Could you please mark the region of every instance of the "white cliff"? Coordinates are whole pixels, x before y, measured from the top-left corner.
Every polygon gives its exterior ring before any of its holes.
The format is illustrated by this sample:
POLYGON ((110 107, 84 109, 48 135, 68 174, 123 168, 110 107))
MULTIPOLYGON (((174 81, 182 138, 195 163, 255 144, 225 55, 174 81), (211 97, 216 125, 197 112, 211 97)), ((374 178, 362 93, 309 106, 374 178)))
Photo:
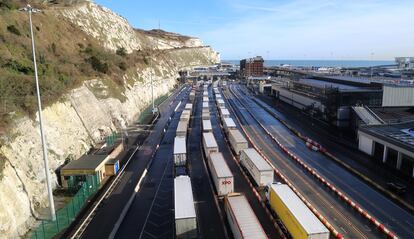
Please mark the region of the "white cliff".
MULTIPOLYGON (((166 38, 155 40, 153 36, 148 36, 132 28, 125 19, 107 9, 92 3, 82 5, 65 9, 59 9, 56 14, 60 14, 80 27, 83 31, 97 39, 106 48, 113 51, 123 46, 128 52, 140 49, 150 48, 161 49, 171 49, 160 56, 151 56, 151 65, 142 66, 137 68, 135 74, 124 74, 124 90, 121 99, 110 96, 106 90, 105 79, 96 78, 85 81, 82 86, 71 91, 58 101, 43 110, 51 173, 53 180, 53 186, 57 185, 56 175, 53 171, 63 164, 66 159, 76 159, 86 152, 91 146, 118 127, 131 124, 148 105, 151 99, 149 77, 154 76, 154 94, 156 98, 171 91, 176 84, 179 70, 187 67, 210 64, 220 61, 218 54, 209 47, 204 47, 198 38, 187 38, 183 40, 166 40, 166 38)), ((27 117, 22 117, 14 123, 12 131, 4 144, 0 146, 0 155, 4 156, 6 160, 0 183, 0 238, 18 238, 25 234, 33 224, 41 208, 47 206, 47 197, 45 187, 45 176, 41 151, 40 133, 37 119, 33 120, 27 117)))

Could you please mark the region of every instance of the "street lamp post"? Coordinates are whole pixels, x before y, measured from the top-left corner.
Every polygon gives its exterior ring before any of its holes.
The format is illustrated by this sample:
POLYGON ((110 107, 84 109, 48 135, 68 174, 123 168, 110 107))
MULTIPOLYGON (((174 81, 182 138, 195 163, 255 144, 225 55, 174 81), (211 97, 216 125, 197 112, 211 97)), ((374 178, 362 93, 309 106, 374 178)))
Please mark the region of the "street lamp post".
POLYGON ((48 194, 49 203, 51 218, 54 222, 56 219, 55 208, 54 204, 52 188, 50 178, 49 165, 48 161, 47 148, 45 136, 43 128, 42 108, 41 103, 40 92, 37 67, 35 51, 35 45, 33 29, 32 20, 32 13, 40 12, 40 10, 33 8, 29 5, 26 7, 20 10, 28 12, 29 17, 30 29, 32 45, 33 58, 35 74, 36 90, 37 94, 38 108, 38 112, 40 127, 41 138, 43 154, 44 163, 46 179, 48 194))

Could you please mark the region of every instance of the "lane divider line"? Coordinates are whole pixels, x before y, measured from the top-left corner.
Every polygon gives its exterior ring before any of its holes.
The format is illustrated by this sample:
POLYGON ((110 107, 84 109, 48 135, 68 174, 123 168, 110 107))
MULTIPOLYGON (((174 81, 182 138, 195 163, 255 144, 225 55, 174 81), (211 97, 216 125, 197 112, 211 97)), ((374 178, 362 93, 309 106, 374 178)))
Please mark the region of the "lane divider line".
POLYGON ((267 156, 263 154, 253 141, 252 139, 244 128, 238 116, 236 115, 232 105, 230 104, 229 104, 231 109, 236 117, 236 119, 241 127, 245 135, 250 143, 256 150, 269 164, 273 169, 277 176, 281 178, 297 195, 305 204, 331 232, 337 239, 342 239, 343 235, 337 231, 321 213, 304 197, 288 179, 278 170, 276 168, 267 157, 267 156))
POLYGON ((384 224, 380 223, 377 219, 372 216, 349 198, 348 196, 342 198, 341 195, 345 195, 345 193, 339 190, 325 179, 320 180, 324 178, 315 171, 315 170, 310 167, 302 160, 298 156, 293 153, 286 147, 268 131, 266 127, 264 127, 262 123, 260 123, 258 119, 251 114, 252 116, 257 122, 264 130, 268 136, 272 138, 282 150, 303 167, 325 185, 332 191, 338 195, 345 202, 367 219, 373 224, 382 232, 388 237, 394 239, 398 238, 395 233, 386 228, 384 224), (367 215, 371 216, 368 219, 367 215))

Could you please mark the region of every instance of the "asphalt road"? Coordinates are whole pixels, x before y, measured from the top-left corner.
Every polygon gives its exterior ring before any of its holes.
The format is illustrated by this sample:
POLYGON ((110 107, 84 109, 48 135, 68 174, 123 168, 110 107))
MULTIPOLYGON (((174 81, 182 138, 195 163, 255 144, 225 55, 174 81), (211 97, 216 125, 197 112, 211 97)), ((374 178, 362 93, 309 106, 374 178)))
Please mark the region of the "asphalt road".
POLYGON ((134 199, 120 227, 115 236, 117 238, 174 238, 174 227, 173 180, 173 171, 174 167, 173 162, 173 151, 175 134, 181 113, 184 107, 184 102, 174 115, 169 125, 157 151, 140 190, 134 199))
MULTIPOLYGON (((82 238, 108 238, 123 209, 133 192, 137 182, 143 173, 152 155, 156 148, 156 145, 160 143, 163 130, 168 121, 171 114, 183 95, 183 91, 177 95, 176 93, 159 106, 159 108, 161 115, 153 129, 143 144, 141 149, 134 156, 124 173, 119 183, 110 195, 99 208, 91 222, 89 224, 82 236, 82 238)), ((134 237, 137 235, 132 235, 130 236, 134 237)))
POLYGON ((382 235, 376 231, 376 229, 370 228, 369 223, 361 218, 357 217, 355 213, 344 204, 330 192, 305 172, 302 168, 286 157, 282 151, 280 151, 278 145, 271 139, 254 119, 246 107, 232 94, 228 99, 245 129, 254 142, 261 150, 264 155, 272 161, 275 167, 291 181, 291 182, 332 225, 346 238, 381 238, 382 235))
POLYGON ((396 170, 375 160, 358 150, 358 145, 353 141, 344 137, 340 137, 337 130, 316 119, 311 118, 298 110, 283 102, 278 101, 274 98, 269 96, 259 95, 256 99, 269 110, 283 120, 288 121, 290 125, 303 134, 317 141, 330 151, 329 152, 342 161, 349 165, 355 170, 367 177, 387 190, 387 182, 399 182, 407 186, 407 192, 402 195, 396 195, 399 199, 411 205, 414 205, 414 180, 404 176, 396 170))
POLYGON ((196 205, 196 211, 198 216, 199 236, 197 237, 206 239, 213 238, 226 238, 226 234, 220 213, 215 202, 216 198, 213 186, 209 180, 209 176, 205 162, 203 161, 201 143, 201 133, 202 129, 201 124, 202 100, 202 94, 197 92, 195 102, 193 106, 193 115, 190 126, 187 143, 187 154, 189 161, 191 181, 192 181, 193 194, 196 205))
POLYGON ((237 164, 234 159, 230 148, 226 141, 225 137, 222 130, 220 126, 220 119, 214 99, 212 97, 211 87, 209 88, 210 94, 210 101, 209 106, 213 131, 216 140, 219 147, 219 150, 223 155, 233 175, 234 179, 234 188, 235 192, 241 193, 245 195, 263 228, 265 232, 269 238, 281 238, 275 227, 273 223, 260 203, 257 198, 254 194, 248 182, 241 172, 241 168, 237 164))
MULTIPOLYGON (((266 128, 274 136, 281 140, 281 142, 310 166, 315 169, 338 188, 347 194, 353 201, 357 203, 402 238, 414 238, 414 233, 413 229, 414 223, 414 216, 400 207, 380 193, 324 155, 308 149, 303 141, 283 125, 249 97, 245 88, 238 86, 232 87, 237 93, 244 106, 246 106, 266 128)), ((370 225, 368 226, 373 230, 376 230, 370 225)), ((355 217, 358 218, 357 214, 355 217)))

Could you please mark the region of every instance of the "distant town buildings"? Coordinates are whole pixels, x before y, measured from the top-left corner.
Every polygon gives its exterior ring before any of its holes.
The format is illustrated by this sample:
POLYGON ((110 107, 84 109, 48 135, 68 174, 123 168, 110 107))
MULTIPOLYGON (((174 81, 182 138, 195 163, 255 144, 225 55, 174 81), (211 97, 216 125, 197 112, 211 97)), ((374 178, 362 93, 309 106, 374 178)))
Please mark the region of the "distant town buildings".
POLYGON ((398 68, 401 69, 414 69, 414 57, 396 57, 395 60, 398 65, 398 68))
POLYGON ((261 56, 257 56, 255 57, 241 60, 240 63, 240 70, 241 74, 247 77, 252 76, 262 76, 264 75, 263 71, 263 67, 264 61, 262 57, 261 56))

